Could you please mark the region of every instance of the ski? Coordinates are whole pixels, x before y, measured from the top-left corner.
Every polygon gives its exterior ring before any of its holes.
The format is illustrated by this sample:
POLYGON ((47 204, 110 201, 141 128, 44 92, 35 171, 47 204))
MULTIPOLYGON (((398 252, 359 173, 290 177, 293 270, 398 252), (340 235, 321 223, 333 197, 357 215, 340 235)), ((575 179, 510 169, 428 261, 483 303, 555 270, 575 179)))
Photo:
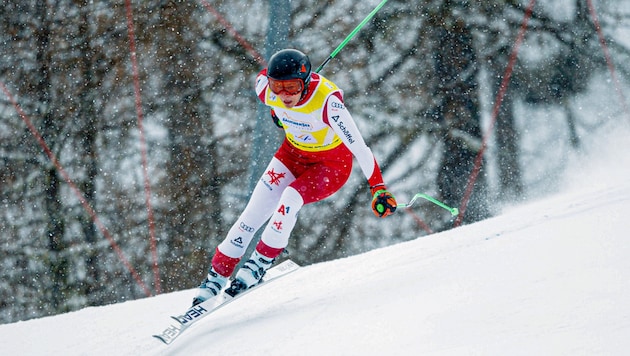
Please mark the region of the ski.
POLYGON ((191 307, 182 314, 175 316, 170 316, 174 321, 160 333, 152 336, 167 345, 169 345, 173 342, 186 330, 195 323, 204 317, 216 311, 263 285, 297 270, 300 266, 291 260, 287 260, 269 269, 266 273, 261 283, 240 293, 233 297, 224 292, 213 298, 211 298, 201 303, 191 307))

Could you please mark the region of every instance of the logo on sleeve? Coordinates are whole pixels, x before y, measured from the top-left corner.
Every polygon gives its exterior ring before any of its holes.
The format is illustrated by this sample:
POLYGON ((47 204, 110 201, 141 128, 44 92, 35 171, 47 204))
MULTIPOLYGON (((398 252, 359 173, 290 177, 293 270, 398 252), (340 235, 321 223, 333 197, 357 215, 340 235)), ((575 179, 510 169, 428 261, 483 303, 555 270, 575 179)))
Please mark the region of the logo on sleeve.
POLYGON ((342 105, 341 103, 334 101, 331 102, 331 107, 337 109, 344 109, 343 103, 342 105))

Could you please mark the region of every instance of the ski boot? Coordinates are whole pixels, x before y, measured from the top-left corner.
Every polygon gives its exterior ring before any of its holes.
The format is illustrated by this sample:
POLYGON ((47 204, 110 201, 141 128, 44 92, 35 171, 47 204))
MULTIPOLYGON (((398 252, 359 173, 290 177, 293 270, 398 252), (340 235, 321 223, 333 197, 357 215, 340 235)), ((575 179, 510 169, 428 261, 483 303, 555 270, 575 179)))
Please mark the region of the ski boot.
POLYGON ((272 265, 275 259, 266 257, 256 251, 254 251, 250 259, 246 262, 243 265, 236 275, 229 288, 227 288, 225 292, 233 297, 241 292, 263 282, 262 279, 266 272, 272 265))
POLYGON ((193 306, 201 303, 209 299, 218 295, 227 283, 228 278, 220 275, 211 268, 208 272, 206 279, 202 282, 198 289, 197 296, 193 298, 193 306))

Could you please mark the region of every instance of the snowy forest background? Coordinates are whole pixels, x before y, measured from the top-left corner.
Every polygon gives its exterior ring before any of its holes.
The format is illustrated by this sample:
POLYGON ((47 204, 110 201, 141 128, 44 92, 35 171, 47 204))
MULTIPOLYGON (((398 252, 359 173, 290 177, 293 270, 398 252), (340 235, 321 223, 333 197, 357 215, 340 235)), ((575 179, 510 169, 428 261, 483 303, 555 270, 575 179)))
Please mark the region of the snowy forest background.
MULTIPOLYGON (((2 1, 0 29, 0 156, 5 166, 0 172, 0 266, 0 322, 7 323, 196 286, 204 276, 212 251, 246 203, 248 194, 282 137, 253 93, 253 78, 273 51, 291 46, 307 53, 316 68, 379 2, 342 0, 198 1, 2 1)), ((492 124, 493 110, 530 1, 422 1, 390 0, 321 73, 343 87, 347 105, 381 164, 388 186, 401 203, 409 201, 417 191, 427 193, 452 206, 460 206, 477 156, 487 138, 488 148, 462 223, 487 219, 503 207, 553 192, 567 163, 588 149, 588 141, 599 139, 630 120, 622 94, 630 79, 630 24, 630 7, 621 0, 543 0, 535 3, 496 121, 492 124), (593 18, 599 19, 607 50, 601 46, 593 18)), ((449 213, 428 203, 417 203, 412 209, 380 221, 369 210, 369 190, 357 166, 349 183, 331 199, 304 208, 288 248, 294 261, 305 264, 334 259, 454 227, 449 213)))

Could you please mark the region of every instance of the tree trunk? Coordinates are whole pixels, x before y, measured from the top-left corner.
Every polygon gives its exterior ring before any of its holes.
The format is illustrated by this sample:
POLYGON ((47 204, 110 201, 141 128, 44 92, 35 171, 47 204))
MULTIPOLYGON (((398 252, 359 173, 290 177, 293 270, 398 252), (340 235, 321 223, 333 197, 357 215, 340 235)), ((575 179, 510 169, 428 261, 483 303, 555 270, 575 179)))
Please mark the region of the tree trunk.
MULTIPOLYGON (((48 271, 52 284, 52 289, 45 291, 46 281, 39 281, 36 285, 40 288, 45 287, 39 293, 50 295, 48 299, 52 306, 52 310, 60 311, 65 299, 63 295, 67 286, 68 270, 68 260, 64 253, 65 248, 64 239, 65 226, 60 195, 60 181, 56 167, 44 163, 44 166, 49 166, 43 172, 45 180, 45 202, 44 207, 47 216, 46 233, 48 240, 48 271)), ((47 14, 46 2, 37 2, 37 14, 40 20, 40 26, 36 34, 38 42, 37 53, 37 62, 40 66, 38 70, 39 78, 36 87, 40 103, 38 114, 42 121, 41 131, 49 146, 54 153, 54 140, 59 131, 58 124, 51 109, 51 99, 50 92, 52 84, 50 68, 51 64, 50 33, 51 24, 47 14)), ((48 157, 44 160, 48 163, 48 157)))
MULTIPOLYGON (((511 202, 522 198, 523 191, 522 174, 519 159, 519 136, 515 124, 513 98, 510 90, 506 90, 498 114, 496 124, 497 164, 499 183, 499 200, 506 202, 511 202)), ((498 66, 495 62, 491 62, 491 73, 490 77, 495 79, 492 84, 493 88, 493 98, 495 98, 499 92, 505 66, 498 66)))
MULTIPOLYGON (((439 79, 438 92, 441 102, 436 110, 438 119, 443 128, 444 153, 441 162, 441 167, 437 179, 438 188, 445 203, 451 206, 458 206, 463 200, 467 183, 473 169, 475 160, 481 146, 481 136, 477 81, 477 65, 470 28, 460 19, 442 19, 437 22, 440 26, 434 31, 436 44, 435 70, 439 79)), ((469 201, 463 222, 468 223, 481 220, 491 216, 487 207, 487 186, 485 174, 482 166, 469 201)))
MULTIPOLYGON (((78 91, 79 103, 78 121, 82 124, 80 138, 84 154, 86 174, 81 186, 86 201, 92 208, 96 208, 96 190, 95 183, 98 173, 97 150, 96 142, 98 129, 97 124, 98 117, 95 106, 95 93, 98 88, 95 84, 93 68, 93 63, 96 59, 96 53, 91 44, 92 36, 89 28, 91 8, 87 1, 83 1, 78 5, 83 19, 79 25, 79 35, 83 37, 80 46, 82 55, 79 63, 81 84, 78 91)), ((98 305, 101 300, 100 292, 103 288, 101 277, 96 227, 90 215, 84 209, 79 219, 86 246, 85 262, 86 270, 86 278, 83 290, 89 305, 98 305)))

